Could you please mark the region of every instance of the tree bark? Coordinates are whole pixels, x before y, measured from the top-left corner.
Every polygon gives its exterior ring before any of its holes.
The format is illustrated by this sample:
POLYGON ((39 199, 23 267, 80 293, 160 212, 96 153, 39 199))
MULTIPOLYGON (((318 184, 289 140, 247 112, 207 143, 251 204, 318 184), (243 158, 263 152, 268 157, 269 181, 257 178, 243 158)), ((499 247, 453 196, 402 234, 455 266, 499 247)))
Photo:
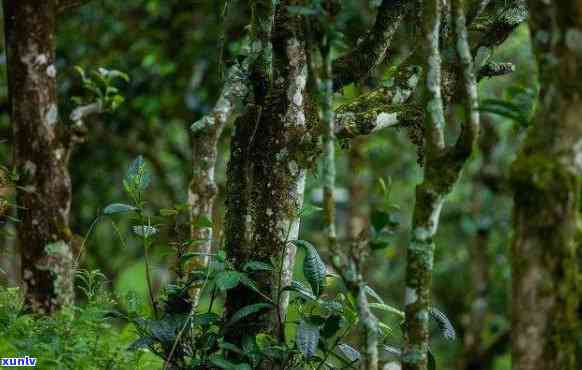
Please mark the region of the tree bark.
POLYGON ((424 100, 426 111, 424 138, 426 159, 423 182, 417 186, 410 242, 407 249, 405 301, 404 346, 402 354, 403 370, 423 370, 427 368, 429 345, 429 313, 431 306, 431 291, 435 244, 434 240, 438 227, 440 215, 446 196, 450 193, 458 179, 465 162, 470 155, 476 142, 479 126, 479 117, 477 109, 477 92, 473 61, 468 43, 463 0, 452 1, 457 52, 461 66, 459 74, 463 78, 452 77, 453 81, 462 80, 465 99, 465 119, 459 137, 453 146, 446 146, 444 129, 445 123, 445 109, 443 101, 443 81, 441 69, 440 40, 441 4, 439 0, 423 1, 421 24, 421 32, 424 38, 422 53, 425 60, 426 71, 424 100))
POLYGON ((514 193, 514 238, 512 248, 513 287, 512 322, 512 341, 513 369, 520 370, 554 369, 569 370, 576 369, 574 330, 579 318, 576 311, 579 303, 580 290, 576 280, 579 269, 577 264, 575 236, 579 221, 580 192, 582 169, 582 125, 579 120, 582 115, 582 54, 581 50, 582 20, 582 5, 578 0, 552 2, 529 0, 531 35, 539 69, 541 86, 539 109, 525 143, 511 169, 511 181, 514 193))
MULTIPOLYGON (((306 169, 310 164, 306 150, 315 145, 307 133, 307 122, 313 115, 308 112, 307 103, 309 99, 306 92, 307 70, 305 45, 299 34, 300 26, 299 18, 288 13, 286 9, 288 2, 284 1, 278 7, 272 32, 272 65, 273 75, 270 79, 263 63, 255 64, 253 75, 254 104, 237 120, 235 132, 231 145, 231 158, 228 166, 227 183, 227 207, 225 223, 225 241, 228 258, 238 269, 251 260, 269 263, 275 261, 275 276, 268 272, 257 272, 252 276, 260 290, 277 302, 276 292, 290 281, 295 251, 288 241, 297 238, 299 229, 299 211, 302 206, 306 169), (281 285, 277 273, 281 263, 283 267, 281 285)), ((262 332, 279 336, 280 321, 284 320, 286 297, 282 296, 279 313, 274 307, 229 327, 226 337, 231 343, 239 343, 244 335, 252 336, 262 332)), ((230 317, 242 307, 265 300, 260 295, 242 284, 228 292, 225 306, 226 316, 230 317)))
POLYGON ((71 199, 71 182, 67 168, 68 150, 61 139, 63 134, 59 125, 57 98, 55 60, 55 38, 56 4, 54 0, 41 1, 33 0, 8 0, 3 2, 4 8, 11 118, 14 138, 14 161, 19 177, 17 190, 18 218, 18 236, 22 259, 22 274, 27 303, 35 312, 50 313, 63 306, 71 303, 73 298, 72 256, 70 247, 71 233, 69 226, 69 214, 71 199))

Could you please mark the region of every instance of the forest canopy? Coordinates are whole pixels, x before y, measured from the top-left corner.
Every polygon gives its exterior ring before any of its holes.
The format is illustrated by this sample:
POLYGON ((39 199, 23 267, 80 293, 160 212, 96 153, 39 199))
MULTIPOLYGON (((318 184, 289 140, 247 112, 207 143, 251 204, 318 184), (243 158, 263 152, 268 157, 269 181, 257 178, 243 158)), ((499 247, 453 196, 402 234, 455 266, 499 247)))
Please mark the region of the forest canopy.
POLYGON ((0 0, 0 366, 33 366, 45 369, 190 369, 577 370, 582 362, 582 3, 574 0, 196 0, 0 0))

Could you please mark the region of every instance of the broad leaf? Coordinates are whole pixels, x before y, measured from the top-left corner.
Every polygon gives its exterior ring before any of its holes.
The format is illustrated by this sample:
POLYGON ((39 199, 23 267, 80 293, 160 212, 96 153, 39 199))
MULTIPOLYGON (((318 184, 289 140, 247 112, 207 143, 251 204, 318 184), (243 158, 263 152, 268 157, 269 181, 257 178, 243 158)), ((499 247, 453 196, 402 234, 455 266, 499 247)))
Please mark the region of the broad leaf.
POLYGON ((222 291, 226 291, 235 287, 239 284, 241 277, 241 273, 234 271, 223 271, 218 273, 215 279, 216 286, 222 291))
POLYGON ((294 243, 305 250, 305 257, 303 263, 303 271, 306 278, 310 285, 315 296, 319 297, 323 291, 325 285, 326 267, 323 261, 319 255, 315 247, 309 242, 302 240, 296 240, 294 243))
POLYGON ((248 316, 256 313, 268 308, 272 307, 272 305, 267 303, 258 303, 243 307, 234 314, 226 325, 226 326, 230 326, 234 324, 244 318, 248 316))

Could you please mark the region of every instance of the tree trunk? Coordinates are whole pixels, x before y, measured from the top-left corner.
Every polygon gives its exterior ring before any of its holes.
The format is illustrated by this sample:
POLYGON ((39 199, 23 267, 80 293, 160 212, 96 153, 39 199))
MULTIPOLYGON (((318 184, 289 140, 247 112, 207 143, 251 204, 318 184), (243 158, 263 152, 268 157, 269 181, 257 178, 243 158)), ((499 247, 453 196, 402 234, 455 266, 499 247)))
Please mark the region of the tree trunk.
POLYGON ((17 190, 18 218, 18 236, 22 257, 22 274, 27 302, 35 312, 49 313, 72 302, 73 293, 72 256, 70 246, 69 214, 71 198, 71 182, 66 166, 68 150, 61 142, 62 134, 58 116, 55 61, 55 28, 56 6, 55 1, 19 0, 5 0, 4 8, 11 118, 14 138, 14 161, 19 177, 17 190))
POLYGON ((524 145, 512 167, 511 181, 514 192, 514 233, 512 266, 513 270, 512 343, 513 369, 520 370, 549 369, 576 370, 574 329, 578 320, 576 315, 580 292, 577 283, 577 272, 575 235, 579 216, 582 157, 582 57, 581 49, 582 21, 582 3, 573 0, 554 2, 529 0, 531 34, 539 68, 541 88, 539 109, 524 145))
MULTIPOLYGON (((277 302, 276 293, 280 287, 289 284, 296 249, 286 241, 297 239, 299 228, 298 214, 302 205, 307 161, 306 148, 313 144, 307 134, 306 84, 307 76, 306 55, 304 41, 296 36, 299 25, 298 18, 287 13, 287 4, 279 4, 273 31, 272 79, 263 58, 258 58, 262 63, 254 65, 253 79, 255 103, 236 122, 235 134, 231 143, 231 157, 228 167, 225 230, 225 240, 228 258, 240 269, 248 261, 275 262, 275 276, 268 272, 257 272, 252 276, 260 290, 277 302), (280 280, 277 272, 282 264, 283 275, 280 280)), ((267 332, 277 336, 285 313, 286 297, 282 297, 278 313, 275 308, 264 311, 232 326, 225 337, 232 343, 239 343, 244 335, 252 336, 262 332, 267 332)), ((242 284, 228 292, 225 308, 227 317, 231 317, 236 311, 247 305, 265 301, 260 295, 242 284)))

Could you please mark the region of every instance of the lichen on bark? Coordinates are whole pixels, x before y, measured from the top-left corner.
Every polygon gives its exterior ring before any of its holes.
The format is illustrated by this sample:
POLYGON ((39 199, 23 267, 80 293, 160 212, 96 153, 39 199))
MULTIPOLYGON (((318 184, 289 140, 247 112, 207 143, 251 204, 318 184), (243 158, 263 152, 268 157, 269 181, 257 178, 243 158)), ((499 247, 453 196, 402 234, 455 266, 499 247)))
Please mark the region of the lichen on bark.
POLYGON ((14 137, 14 163, 19 176, 16 199, 18 206, 18 241, 20 245, 22 273, 26 302, 35 312, 50 313, 72 302, 73 286, 70 258, 70 243, 69 216, 71 197, 71 182, 67 168, 68 153, 64 127, 59 124, 57 103, 56 73, 50 68, 55 62, 55 42, 56 4, 54 0, 46 1, 22 0, 3 2, 7 56, 10 114, 14 137), (54 249, 46 247, 58 245, 59 253, 53 255, 54 249))

